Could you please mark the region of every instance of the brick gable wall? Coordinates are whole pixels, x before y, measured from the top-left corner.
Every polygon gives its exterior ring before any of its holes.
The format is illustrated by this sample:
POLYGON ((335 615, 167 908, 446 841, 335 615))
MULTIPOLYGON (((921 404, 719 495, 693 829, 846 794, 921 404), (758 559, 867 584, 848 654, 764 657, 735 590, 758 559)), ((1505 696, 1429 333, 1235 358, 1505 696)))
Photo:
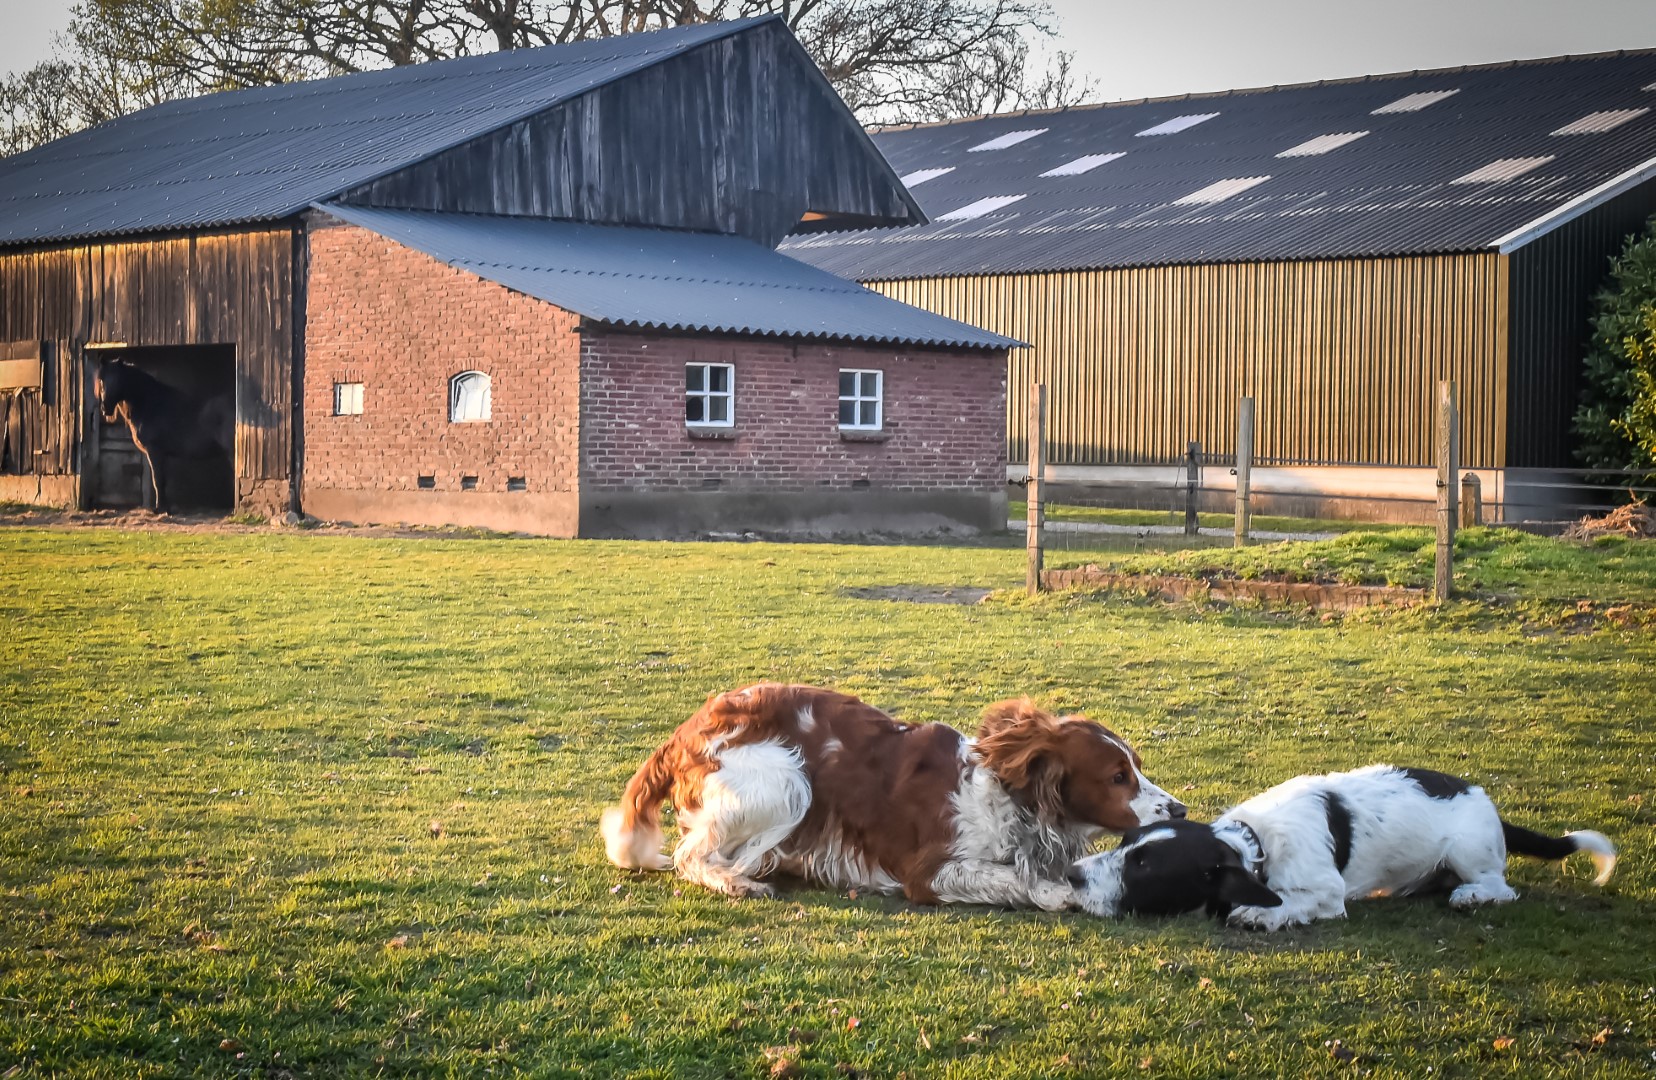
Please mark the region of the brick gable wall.
POLYGON ((305 341, 303 499, 308 512, 354 520, 479 524, 573 533, 578 474, 577 316, 450 266, 356 226, 330 225, 311 229, 305 341), (486 423, 449 422, 449 378, 470 369, 491 376, 492 419, 486 423), (364 406, 361 416, 333 416, 335 382, 362 382, 364 406), (555 504, 566 521, 556 528, 543 518, 555 504), (507 492, 512 478, 522 478, 525 490, 507 492), (475 489, 462 491, 463 477, 476 477, 475 489), (434 487, 421 490, 419 477, 433 477, 434 487))

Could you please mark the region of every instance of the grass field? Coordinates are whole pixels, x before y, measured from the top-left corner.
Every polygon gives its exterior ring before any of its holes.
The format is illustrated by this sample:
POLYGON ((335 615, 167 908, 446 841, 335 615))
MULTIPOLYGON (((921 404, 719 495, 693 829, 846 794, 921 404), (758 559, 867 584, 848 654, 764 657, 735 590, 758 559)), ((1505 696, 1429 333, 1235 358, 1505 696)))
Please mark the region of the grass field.
MULTIPOLYGON (((1619 1076, 1656 1075, 1656 876, 1650 865, 1656 790, 1656 635, 1646 622, 1597 614, 1651 594, 1648 545, 1533 547, 1503 533, 1477 538, 1465 572, 1503 565, 1501 582, 1539 596, 1325 618, 1303 612, 1170 606, 1120 597, 995 595, 977 606, 863 598, 959 585, 1012 590, 1024 577, 1020 547, 642 544, 495 539, 402 539, 260 531, 227 535, 6 527, 0 543, 0 1076, 628 1076, 632 1077, 1619 1076), (985 703, 1022 692, 1107 722, 1137 742, 1153 777, 1205 816, 1295 773, 1390 760, 1475 775, 1515 821, 1540 829, 1601 828, 1624 849, 1611 886, 1592 889, 1586 865, 1512 864, 1519 903, 1463 915, 1432 899, 1356 904, 1349 920, 1263 937, 1196 918, 1140 923, 972 908, 916 910, 895 899, 800 890, 777 902, 733 902, 659 875, 625 874, 604 862, 595 821, 644 754, 711 692, 766 678, 836 685, 912 720, 971 725, 985 703)), ((1279 561, 1325 558, 1318 548, 1281 548, 1279 561)))

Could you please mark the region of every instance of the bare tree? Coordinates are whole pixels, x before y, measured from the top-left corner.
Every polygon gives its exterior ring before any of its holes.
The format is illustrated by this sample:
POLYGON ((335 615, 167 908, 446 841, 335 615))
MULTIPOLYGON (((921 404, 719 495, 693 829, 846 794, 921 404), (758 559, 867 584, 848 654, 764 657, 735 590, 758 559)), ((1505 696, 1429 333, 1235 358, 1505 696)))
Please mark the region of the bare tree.
POLYGON ((1011 102, 1015 108, 1062 98, 1074 90, 1066 57, 1055 74, 1030 72, 1028 37, 1052 32, 1049 0, 78 0, 61 60, 8 80, 0 102, 9 146, 20 146, 157 101, 217 90, 265 85, 485 52, 575 41, 665 27, 772 14, 784 20, 858 116, 867 123, 933 118, 1011 102), (70 112, 57 111, 41 86, 75 83, 70 112))
POLYGON ((1020 33, 992 43, 978 54, 951 62, 936 74, 937 93, 917 108, 909 119, 924 121, 941 120, 1027 109, 1056 109, 1080 104, 1096 93, 1096 81, 1076 72, 1074 52, 1056 51, 1043 66, 1032 70, 1029 36, 1020 33))

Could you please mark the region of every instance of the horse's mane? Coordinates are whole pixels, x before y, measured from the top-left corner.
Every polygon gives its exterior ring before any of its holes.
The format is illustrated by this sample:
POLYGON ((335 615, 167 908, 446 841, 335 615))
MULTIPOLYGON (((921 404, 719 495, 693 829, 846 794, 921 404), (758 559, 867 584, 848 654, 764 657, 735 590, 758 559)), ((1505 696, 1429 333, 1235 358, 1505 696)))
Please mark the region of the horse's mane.
POLYGON ((121 358, 106 362, 100 373, 106 388, 115 392, 115 402, 126 400, 142 405, 168 401, 177 397, 178 392, 136 365, 121 358), (120 372, 114 381, 108 376, 111 370, 120 372))

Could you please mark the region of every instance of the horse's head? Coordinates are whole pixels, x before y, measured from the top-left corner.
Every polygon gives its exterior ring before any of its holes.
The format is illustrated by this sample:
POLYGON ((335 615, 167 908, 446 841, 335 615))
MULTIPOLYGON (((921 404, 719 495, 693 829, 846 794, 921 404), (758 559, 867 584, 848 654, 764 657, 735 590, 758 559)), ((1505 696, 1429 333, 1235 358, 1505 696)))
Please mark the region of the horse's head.
POLYGON ((113 423, 118 420, 117 407, 128 398, 129 374, 133 369, 129 362, 116 358, 108 358, 100 360, 95 374, 93 392, 106 422, 113 423))

